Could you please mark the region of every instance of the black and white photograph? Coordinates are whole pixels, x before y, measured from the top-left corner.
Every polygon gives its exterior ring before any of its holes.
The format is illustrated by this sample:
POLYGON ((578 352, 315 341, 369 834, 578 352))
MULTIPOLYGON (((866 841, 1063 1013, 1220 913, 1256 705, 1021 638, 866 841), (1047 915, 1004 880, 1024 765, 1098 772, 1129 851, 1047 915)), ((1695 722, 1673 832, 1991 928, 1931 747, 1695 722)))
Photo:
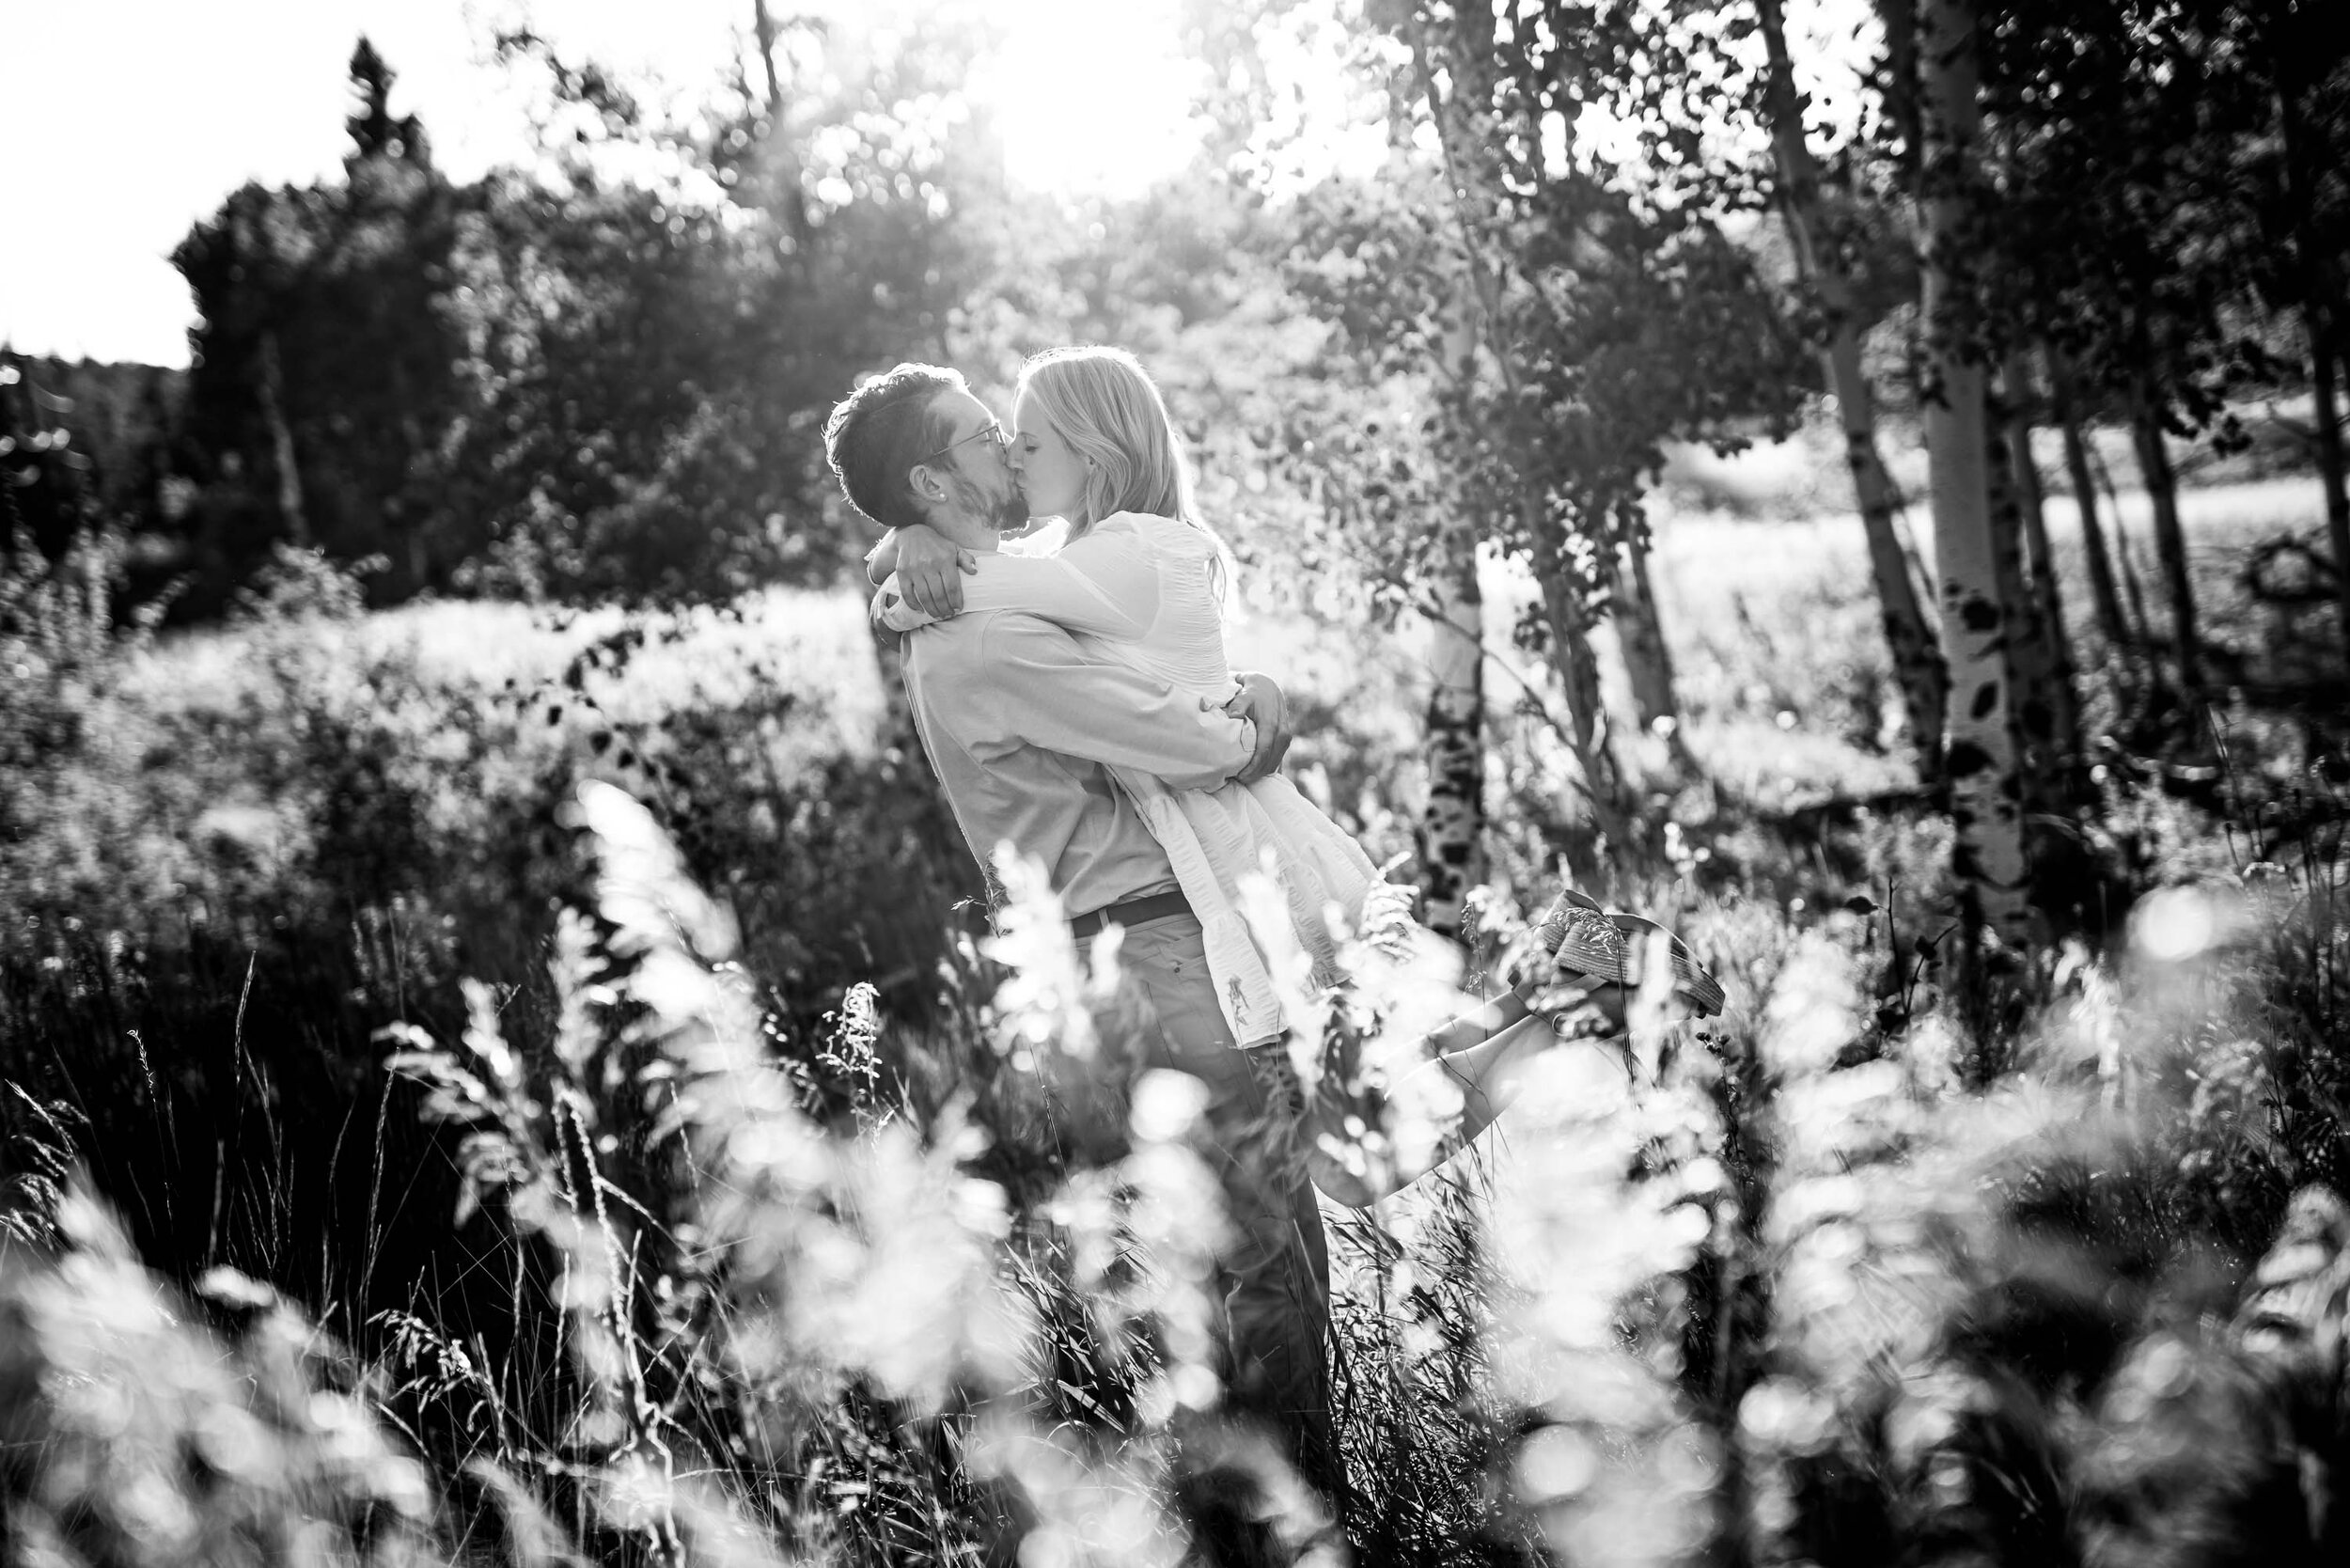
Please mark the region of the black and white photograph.
POLYGON ((2350 1546, 2350 8, 2336 0, 7 0, 0 32, 0 1568, 2320 1568, 2350 1546))

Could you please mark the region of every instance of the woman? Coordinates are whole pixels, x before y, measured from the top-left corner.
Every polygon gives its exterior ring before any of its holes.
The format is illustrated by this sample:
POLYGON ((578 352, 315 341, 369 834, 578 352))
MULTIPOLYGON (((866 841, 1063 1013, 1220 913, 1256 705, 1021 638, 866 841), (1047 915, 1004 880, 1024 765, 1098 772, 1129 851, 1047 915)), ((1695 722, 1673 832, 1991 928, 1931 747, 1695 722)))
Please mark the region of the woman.
MULTIPOLYGON (((1008 553, 979 557, 964 586, 964 610, 1018 609, 1056 621, 1100 656, 1128 663, 1220 707, 1234 688, 1223 638, 1222 598, 1230 572, 1221 544, 1196 515, 1183 447, 1155 385, 1129 353, 1110 348, 1073 348, 1040 353, 1024 367, 1016 389, 1010 459, 1033 515, 1066 520, 1067 541, 1051 556, 1008 553)), ((1112 770, 1164 848, 1204 933, 1209 964, 1230 1029, 1261 1072, 1281 1074, 1293 1107, 1301 1097, 1287 1063, 1284 1012, 1270 964, 1241 911, 1251 873, 1269 871, 1316 986, 1340 983, 1340 945, 1350 934, 1396 949, 1408 925, 1408 892, 1386 883, 1357 844, 1279 776, 1209 791, 1172 791, 1151 775, 1112 770)), ((1338 1200, 1362 1206, 1397 1189, 1478 1135, 1503 1105, 1519 1065, 1557 1039, 1549 1021, 1533 1013, 1529 985, 1506 995, 1484 1020, 1449 1028, 1433 1039, 1440 1054, 1418 1069, 1457 1085, 1462 1109, 1446 1137, 1423 1141, 1416 1157, 1395 1158, 1392 1137, 1375 1164, 1346 1126, 1386 1128, 1386 1100, 1426 1105, 1434 1081, 1400 1083, 1388 1095, 1320 1073, 1306 1141, 1316 1185, 1338 1200)), ((1601 938, 1576 900, 1563 899, 1544 927, 1546 954, 1567 942, 1567 975, 1621 983, 1624 967, 1589 945, 1601 938)), ((954 549, 925 527, 895 534, 876 556, 876 571, 954 549)), ((930 619, 904 601, 892 575, 875 601, 879 619, 903 632, 930 619)), ((1718 989, 1690 962, 1687 992, 1701 1011, 1718 1006, 1718 989)))

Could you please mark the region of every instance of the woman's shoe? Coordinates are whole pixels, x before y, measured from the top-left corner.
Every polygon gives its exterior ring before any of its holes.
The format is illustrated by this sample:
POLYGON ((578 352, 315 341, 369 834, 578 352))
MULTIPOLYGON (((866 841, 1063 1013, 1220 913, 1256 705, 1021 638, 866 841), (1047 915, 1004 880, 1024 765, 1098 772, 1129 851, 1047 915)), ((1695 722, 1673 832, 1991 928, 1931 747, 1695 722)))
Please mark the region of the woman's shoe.
POLYGON ((1646 917, 1605 910, 1596 902, 1571 888, 1562 890, 1540 928, 1540 942, 1551 955, 1555 973, 1582 977, 1636 989, 1647 973, 1646 943, 1660 940, 1668 946, 1674 991, 1700 1017, 1719 1012, 1727 1000, 1722 987, 1678 937, 1646 917))

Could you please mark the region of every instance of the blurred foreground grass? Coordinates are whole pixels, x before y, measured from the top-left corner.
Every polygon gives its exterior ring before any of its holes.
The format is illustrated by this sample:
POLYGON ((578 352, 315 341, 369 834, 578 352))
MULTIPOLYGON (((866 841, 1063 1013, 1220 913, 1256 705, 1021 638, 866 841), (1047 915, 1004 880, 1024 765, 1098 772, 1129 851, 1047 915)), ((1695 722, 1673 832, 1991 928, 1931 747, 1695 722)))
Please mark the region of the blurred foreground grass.
MULTIPOLYGON (((977 882, 920 761, 880 749, 882 690, 855 596, 782 594, 675 623, 443 604, 354 620, 277 612, 124 651, 61 620, 8 651, 30 670, 10 711, 0 1052, 14 1225, 0 1307, 11 1555, 62 1561, 309 1560, 1168 1561, 1320 1550, 1316 1504, 1183 1397, 1207 1249, 1170 1102, 1133 1127, 1089 1125, 1085 1084, 1121 1040, 1115 980, 1042 938, 980 954, 946 907, 977 882), (605 729, 662 766, 623 770, 654 804, 562 819, 605 729), (67 1174, 78 1160, 171 1285, 147 1281, 67 1174), (422 1491, 386 1491, 340 1459, 402 1450, 426 1462, 422 1491), (176 1389, 163 1413, 127 1416, 135 1388, 176 1389)), ((1908 785, 1856 526, 1681 515, 1660 528, 1660 577, 1701 786, 1648 774, 1658 848, 1648 872, 1594 892, 1669 919, 1731 985, 1731 1013, 1708 1032, 1646 1024, 1625 1051, 1560 1050, 1483 1152, 1371 1216, 1340 1216, 1340 1383, 1353 1488, 1344 1526, 1364 1562, 2141 1560, 2155 1541, 2211 1544, 2164 1560, 2312 1561, 2339 1546, 2332 1466, 2347 1439, 2341 1216, 2313 1197, 2259 1273, 2295 1190, 2345 1179, 2340 814, 2272 841, 2230 816, 2330 789, 2314 729, 2249 700, 2227 712, 2239 793, 2181 798, 2115 776, 2110 821, 2166 894, 2098 952, 2055 954, 2012 1031, 1975 1038, 1939 989, 1940 830, 1893 804, 1797 824, 1802 807, 1908 785)), ((1383 858, 1407 848, 1420 678, 1415 636, 1258 615, 1235 635, 1237 658, 1280 675, 1308 717, 1292 771, 1383 858)), ((1505 945, 1546 895, 1576 813, 1561 747, 1494 676, 1492 935, 1505 945)), ((2195 495, 2189 516, 2213 627, 2255 669, 2292 645, 2234 579, 2250 546, 2311 519, 2314 487, 2264 484, 2195 495)), ((1540 685, 1506 636, 1517 582, 1488 583, 1495 653, 1540 685)))

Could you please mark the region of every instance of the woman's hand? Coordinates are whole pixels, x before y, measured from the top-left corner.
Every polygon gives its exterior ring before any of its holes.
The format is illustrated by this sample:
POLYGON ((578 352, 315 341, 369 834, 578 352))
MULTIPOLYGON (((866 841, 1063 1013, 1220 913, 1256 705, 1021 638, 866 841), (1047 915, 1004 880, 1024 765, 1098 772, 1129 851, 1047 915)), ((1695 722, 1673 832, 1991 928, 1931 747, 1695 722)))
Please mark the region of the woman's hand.
POLYGON ((976 555, 951 543, 929 525, 916 525, 898 530, 895 570, 906 601, 924 615, 942 619, 958 615, 964 607, 960 575, 978 572, 976 555))
POLYGON ((1232 777, 1235 783, 1254 783, 1277 771, 1294 736, 1287 724, 1285 697, 1278 685, 1268 676, 1254 672, 1238 674, 1241 689, 1223 708, 1226 714, 1253 722, 1256 728, 1256 749, 1246 766, 1232 777))

